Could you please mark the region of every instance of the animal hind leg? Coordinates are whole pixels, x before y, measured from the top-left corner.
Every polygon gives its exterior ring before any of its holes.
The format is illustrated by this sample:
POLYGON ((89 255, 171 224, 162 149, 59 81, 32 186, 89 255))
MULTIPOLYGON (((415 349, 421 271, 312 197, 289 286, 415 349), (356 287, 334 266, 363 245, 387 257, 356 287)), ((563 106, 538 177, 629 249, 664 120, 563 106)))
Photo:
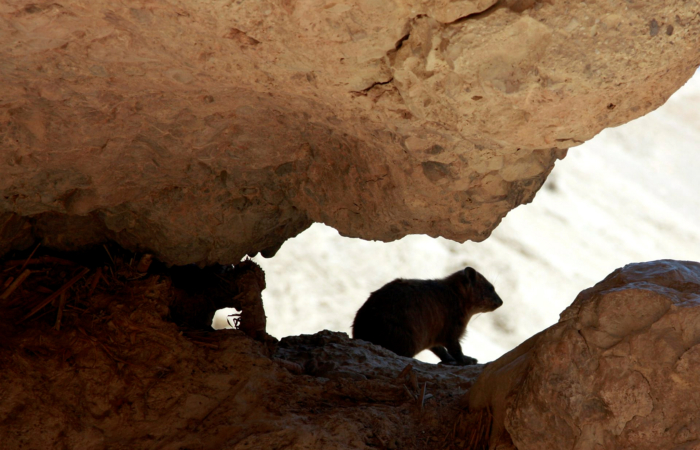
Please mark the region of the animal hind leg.
POLYGON ((444 364, 454 365, 457 364, 456 360, 450 355, 445 347, 441 346, 437 346, 430 348, 430 351, 440 358, 441 362, 444 364))

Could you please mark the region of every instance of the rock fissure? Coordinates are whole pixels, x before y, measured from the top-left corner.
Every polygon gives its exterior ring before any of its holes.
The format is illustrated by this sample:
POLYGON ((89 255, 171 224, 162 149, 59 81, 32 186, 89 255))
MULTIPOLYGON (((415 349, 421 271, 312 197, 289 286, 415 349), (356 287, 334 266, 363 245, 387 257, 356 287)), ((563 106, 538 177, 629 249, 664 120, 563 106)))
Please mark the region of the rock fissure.
POLYGON ((468 20, 478 20, 481 18, 485 17, 489 14, 500 8, 506 7, 505 5, 506 1, 501 0, 497 0, 485 9, 478 11, 472 13, 458 18, 450 22, 443 23, 443 26, 448 27, 452 25, 460 24, 468 20))
POLYGON ((393 77, 386 81, 378 81, 373 83, 373 84, 366 88, 360 91, 351 91, 352 94, 361 95, 367 95, 369 91, 377 86, 381 86, 389 84, 393 81, 393 77))

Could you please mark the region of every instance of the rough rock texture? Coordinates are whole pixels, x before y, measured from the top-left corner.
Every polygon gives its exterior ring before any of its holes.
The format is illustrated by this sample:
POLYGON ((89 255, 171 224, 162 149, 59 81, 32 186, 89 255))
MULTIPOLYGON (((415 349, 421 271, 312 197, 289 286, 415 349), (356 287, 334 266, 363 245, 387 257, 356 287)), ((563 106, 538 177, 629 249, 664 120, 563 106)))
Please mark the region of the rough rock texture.
MULTIPOLYGON (((94 267, 49 256, 3 262, 0 278, 0 430, 4 449, 48 448, 113 449, 254 449, 281 448, 330 449, 386 448, 427 449, 485 448, 491 430, 490 449, 696 449, 700 443, 700 263, 663 261, 625 266, 580 295, 562 315, 560 323, 535 336, 515 350, 487 366, 438 366, 400 357, 380 347, 333 332, 258 341, 238 330, 204 332, 179 328, 172 320, 172 305, 190 291, 175 287, 177 271, 139 272, 139 265, 113 252, 94 267)), ((259 284, 243 276, 256 273, 253 268, 239 277, 243 285, 259 284)), ((219 291, 224 298, 233 291, 219 291)))
POLYGON ((174 324, 166 320, 171 287, 168 278, 152 277, 122 286, 110 295, 100 290, 86 310, 67 310, 60 333, 52 328, 54 314, 29 322, 29 326, 14 327, 3 318, 0 345, 0 433, 4 449, 72 448, 77 449, 282 449, 435 448, 451 448, 461 434, 455 430, 457 420, 468 420, 461 412, 462 398, 483 366, 440 367, 403 358, 370 344, 351 340, 345 334, 326 332, 283 340, 276 352, 236 330, 183 334, 174 324), (422 409, 416 398, 426 382, 427 390, 422 409), (399 377, 409 363, 414 367, 399 377))
POLYGON ((700 62, 700 20, 690 2, 602 3, 516 1, 412 0, 383 2, 306 0, 128 2, 89 1, 36 2, 12 0, 0 4, 0 235, 5 249, 26 247, 36 236, 46 244, 66 249, 112 238, 128 248, 152 250, 159 259, 176 264, 238 261, 242 255, 277 246, 315 221, 327 223, 346 235, 389 241, 414 232, 459 240, 483 240, 509 210, 532 199, 555 162, 567 148, 588 139, 607 126, 620 124, 656 108, 691 75, 700 62))
POLYGON ((559 323, 532 338, 486 368, 469 393, 472 410, 492 406, 494 417, 494 430, 490 448, 545 449, 700 449, 700 263, 665 260, 649 263, 631 264, 614 272, 595 286, 582 292, 571 306, 563 312, 559 323))

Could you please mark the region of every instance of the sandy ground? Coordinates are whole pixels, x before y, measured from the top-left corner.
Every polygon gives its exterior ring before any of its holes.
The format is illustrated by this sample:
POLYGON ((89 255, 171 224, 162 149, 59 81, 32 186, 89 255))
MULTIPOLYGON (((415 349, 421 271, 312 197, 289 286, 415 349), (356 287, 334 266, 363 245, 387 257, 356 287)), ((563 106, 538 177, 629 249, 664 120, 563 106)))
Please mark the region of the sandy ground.
MULTIPOLYGON (((468 265, 474 267, 492 281, 505 304, 498 311, 473 318, 462 344, 465 353, 483 362, 492 360, 558 320, 559 313, 570 304, 579 292, 601 280, 613 270, 628 263, 660 259, 700 260, 700 151, 700 73, 696 75, 661 108, 633 122, 603 132, 586 144, 570 149, 568 156, 558 163, 547 182, 533 202, 512 211, 485 242, 463 244, 418 234, 390 243, 343 238, 333 229, 318 223, 296 238, 286 242, 273 259, 255 258, 266 272, 267 288, 263 293, 268 320, 268 332, 279 338, 289 335, 308 334, 325 329, 349 332, 354 315, 370 293, 394 278, 441 278, 468 265)), ((418 359, 438 361, 430 352, 423 352, 418 359)))

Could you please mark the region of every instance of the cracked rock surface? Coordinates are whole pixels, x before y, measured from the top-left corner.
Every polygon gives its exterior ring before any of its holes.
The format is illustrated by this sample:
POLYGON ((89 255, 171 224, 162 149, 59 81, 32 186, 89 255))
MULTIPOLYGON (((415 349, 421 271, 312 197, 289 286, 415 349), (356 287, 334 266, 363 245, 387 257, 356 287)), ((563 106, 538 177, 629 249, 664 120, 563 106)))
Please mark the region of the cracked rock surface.
POLYGON ((114 3, 102 0, 45 2, 10 0, 0 5, 0 234, 3 252, 42 240, 46 246, 69 249, 111 239, 133 250, 150 250, 161 260, 176 264, 236 263, 243 255, 275 248, 316 221, 333 226, 344 235, 389 241, 416 232, 462 241, 485 239, 510 209, 531 201, 556 161, 570 147, 589 139, 605 127, 622 124, 661 105, 700 65, 699 20, 695 8, 673 1, 617 4, 564 2, 410 0, 385 2, 312 0, 295 1, 114 3))
POLYGON ((490 405, 494 412, 494 431, 490 448, 547 449, 576 448, 617 449, 697 448, 700 444, 700 377, 700 264, 693 262, 663 260, 647 263, 631 264, 617 270, 595 286, 580 293, 572 305, 563 312, 559 323, 530 339, 486 368, 470 392, 471 407, 476 409, 490 405))

